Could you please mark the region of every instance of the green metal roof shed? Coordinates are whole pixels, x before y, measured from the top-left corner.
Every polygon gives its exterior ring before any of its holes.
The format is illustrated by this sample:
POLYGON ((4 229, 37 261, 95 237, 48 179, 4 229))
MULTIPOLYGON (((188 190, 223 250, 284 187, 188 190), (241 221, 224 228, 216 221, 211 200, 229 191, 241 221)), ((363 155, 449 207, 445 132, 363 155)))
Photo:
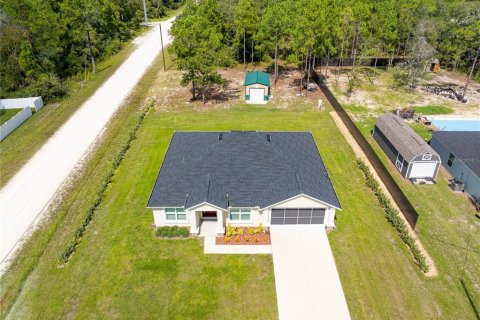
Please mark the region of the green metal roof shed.
POLYGON ((270 79, 269 74, 264 72, 258 71, 254 71, 252 72, 247 72, 245 77, 244 86, 246 86, 258 83, 270 87, 270 79))
POLYGON ((268 102, 270 97, 270 78, 269 74, 264 72, 258 71, 254 71, 252 72, 247 72, 245 78, 244 84, 245 88, 245 99, 246 103, 253 104, 264 104, 268 102))

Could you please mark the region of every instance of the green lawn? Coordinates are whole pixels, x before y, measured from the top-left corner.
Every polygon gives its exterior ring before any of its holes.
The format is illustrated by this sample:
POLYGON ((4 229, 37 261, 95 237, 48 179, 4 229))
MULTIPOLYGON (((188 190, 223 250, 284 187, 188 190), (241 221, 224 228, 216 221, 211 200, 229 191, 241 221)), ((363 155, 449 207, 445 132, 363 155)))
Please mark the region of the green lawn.
MULTIPOLYGON (((158 100, 155 108, 150 111, 108 190, 107 194, 71 260, 65 268, 58 268, 58 256, 70 239, 92 201, 113 157, 126 139, 146 98, 153 96, 147 89, 160 81, 168 81, 164 86, 177 87, 179 76, 175 71, 161 72, 161 63, 158 59, 129 101, 110 124, 103 140, 87 163, 85 171, 77 177, 57 210, 51 214, 50 221, 35 233, 9 272, 1 280, 0 298, 3 317, 20 318, 81 318, 230 319, 236 317, 251 319, 271 319, 277 317, 277 310, 272 260, 268 255, 237 256, 231 255, 204 255, 200 239, 178 240, 160 240, 153 237, 153 215, 145 206, 174 130, 274 130, 311 131, 327 167, 343 208, 337 215, 337 228, 328 234, 352 319, 477 319, 457 277, 458 260, 447 252, 452 248, 434 241, 424 240, 436 260, 440 273, 440 277, 428 279, 418 270, 408 250, 385 219, 382 210, 367 187, 362 174, 355 164, 355 156, 329 115, 330 107, 318 112, 314 107, 278 109, 270 105, 258 107, 242 105, 230 108, 198 108, 194 106, 166 106, 168 101, 158 100)), ((430 227, 425 213, 421 211, 421 236, 430 227)), ((437 213, 447 220, 453 212, 449 206, 437 213)), ((448 225, 447 221, 442 221, 430 231, 435 234, 448 225)), ((458 241, 447 237, 461 230, 450 226, 444 241, 458 241)), ((476 263, 470 256, 468 263, 476 263)))
POLYGON ((11 118, 21 111, 23 110, 21 109, 0 109, 0 125, 2 125, 6 122, 11 118))
POLYGON ((454 112, 454 109, 448 106, 442 105, 428 105, 424 106, 415 106, 411 108, 417 113, 419 113, 425 115, 439 115, 450 114, 454 112))

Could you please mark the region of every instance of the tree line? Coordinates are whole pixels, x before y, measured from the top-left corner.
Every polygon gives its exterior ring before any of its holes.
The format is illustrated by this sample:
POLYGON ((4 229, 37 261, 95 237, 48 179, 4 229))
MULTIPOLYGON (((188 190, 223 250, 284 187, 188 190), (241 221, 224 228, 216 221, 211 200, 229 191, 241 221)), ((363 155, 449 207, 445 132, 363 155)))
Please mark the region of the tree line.
POLYGON ((349 59, 353 69, 364 59, 373 59, 375 67, 380 58, 388 61, 388 68, 396 58, 419 57, 410 61, 417 66, 419 58, 423 64, 426 59, 438 58, 443 66, 465 72, 471 66, 480 43, 480 1, 476 0, 269 0, 262 1, 248 0, 187 0, 184 12, 174 23, 171 33, 175 37, 170 50, 175 54, 179 68, 184 71, 182 85, 192 84, 194 99, 198 89, 204 98, 206 89, 215 84, 221 84, 223 80, 215 70, 219 67, 230 66, 237 62, 244 64, 261 61, 273 61, 273 74, 278 78, 279 60, 300 65, 307 70, 321 59, 328 62, 330 58, 335 58, 338 64, 342 64, 342 60, 349 59))
MULTIPOLYGON (((107 58, 120 50, 123 42, 131 38, 143 20, 143 0, 0 0, 0 97, 8 97, 42 95, 46 100, 66 94, 65 79, 89 70, 95 72, 96 61, 107 58)), ((149 17, 157 17, 165 14, 166 9, 176 9, 183 2, 172 0, 146 0, 149 17)))

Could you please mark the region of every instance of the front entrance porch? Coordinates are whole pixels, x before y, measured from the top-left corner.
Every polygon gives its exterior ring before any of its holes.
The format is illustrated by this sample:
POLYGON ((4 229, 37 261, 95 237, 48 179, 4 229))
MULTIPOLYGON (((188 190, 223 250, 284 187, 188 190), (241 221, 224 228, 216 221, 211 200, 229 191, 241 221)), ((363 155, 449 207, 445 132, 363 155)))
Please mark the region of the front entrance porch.
POLYGON ((198 208, 202 210, 195 210, 195 219, 191 219, 191 230, 195 230, 198 232, 191 232, 197 234, 200 236, 210 236, 223 235, 225 231, 225 213, 221 210, 215 210, 215 208, 205 206, 201 208, 198 208))

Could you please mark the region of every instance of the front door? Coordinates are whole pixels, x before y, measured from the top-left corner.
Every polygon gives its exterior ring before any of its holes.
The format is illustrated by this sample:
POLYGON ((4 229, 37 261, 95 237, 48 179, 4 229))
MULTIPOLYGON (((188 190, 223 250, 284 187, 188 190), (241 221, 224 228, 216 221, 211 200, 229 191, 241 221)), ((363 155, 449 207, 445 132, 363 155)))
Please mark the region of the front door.
POLYGON ((202 211, 202 219, 207 220, 216 220, 217 218, 217 212, 215 211, 202 211))

